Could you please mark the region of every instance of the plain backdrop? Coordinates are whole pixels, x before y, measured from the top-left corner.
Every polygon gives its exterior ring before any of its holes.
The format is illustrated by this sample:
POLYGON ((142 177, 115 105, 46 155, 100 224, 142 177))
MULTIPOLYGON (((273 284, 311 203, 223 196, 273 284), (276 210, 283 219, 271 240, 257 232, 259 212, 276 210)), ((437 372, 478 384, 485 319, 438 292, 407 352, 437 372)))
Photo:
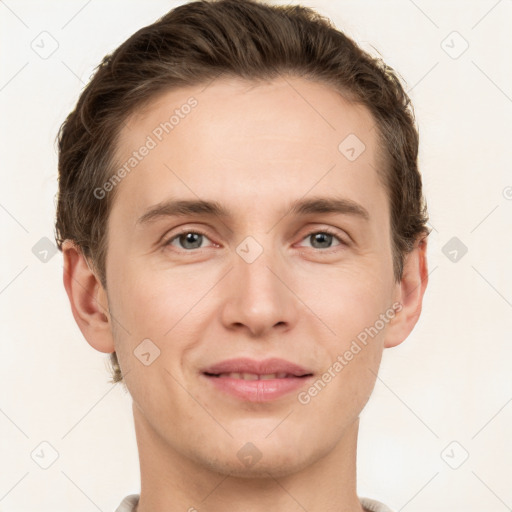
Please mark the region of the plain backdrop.
MULTIPOLYGON (((358 459, 358 492, 406 512, 503 512, 512 508, 512 338, 512 171, 511 167, 512 73, 510 64, 512 5, 510 0, 448 1, 308 0, 301 3, 316 8, 373 54, 377 52, 402 75, 414 105, 420 132, 420 162, 431 218, 429 257, 430 278, 421 319, 409 339, 396 348, 385 350, 375 390, 361 417, 358 459)), ((83 338, 74 321, 62 282, 62 254, 55 251, 53 233, 57 171, 55 135, 101 58, 139 28, 150 23, 181 2, 109 0, 31 1, 1 0, 0 5, 0 135, 1 173, 0 200, 1 250, 0 285, 0 511, 113 511, 125 495, 139 491, 139 469, 129 395, 119 386, 109 385, 105 354, 94 351, 83 338)))

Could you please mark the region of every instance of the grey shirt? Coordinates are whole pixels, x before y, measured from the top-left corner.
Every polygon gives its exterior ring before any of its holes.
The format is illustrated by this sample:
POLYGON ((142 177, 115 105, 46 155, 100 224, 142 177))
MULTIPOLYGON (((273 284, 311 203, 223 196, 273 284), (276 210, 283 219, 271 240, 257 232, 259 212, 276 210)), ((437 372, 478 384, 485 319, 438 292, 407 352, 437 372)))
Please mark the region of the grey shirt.
MULTIPOLYGON (((360 497, 360 501, 364 509, 369 512, 394 512, 394 511, 382 503, 368 498, 360 497)), ((133 494, 128 496, 122 501, 120 505, 115 512, 136 512, 136 506, 138 502, 139 498, 139 494, 133 494)))

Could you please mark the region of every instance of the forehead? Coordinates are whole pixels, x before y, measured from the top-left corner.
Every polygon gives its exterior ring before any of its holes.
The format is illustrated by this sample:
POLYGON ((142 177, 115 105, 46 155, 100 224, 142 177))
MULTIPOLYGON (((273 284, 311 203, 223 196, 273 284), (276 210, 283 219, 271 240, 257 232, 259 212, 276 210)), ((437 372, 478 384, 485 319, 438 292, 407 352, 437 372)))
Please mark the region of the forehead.
POLYGON ((242 207, 247 198, 265 200, 266 205, 286 199, 293 200, 312 192, 316 195, 328 192, 347 193, 372 208, 372 190, 375 195, 380 185, 378 156, 377 133, 372 115, 364 106, 350 102, 330 86, 298 78, 281 78, 267 82, 250 82, 238 79, 222 79, 206 85, 176 89, 163 93, 130 116, 120 134, 117 149, 117 169, 124 167, 125 171, 116 191, 116 201, 122 201, 127 214, 129 209, 134 216, 144 208, 172 196, 195 198, 212 196, 242 207))

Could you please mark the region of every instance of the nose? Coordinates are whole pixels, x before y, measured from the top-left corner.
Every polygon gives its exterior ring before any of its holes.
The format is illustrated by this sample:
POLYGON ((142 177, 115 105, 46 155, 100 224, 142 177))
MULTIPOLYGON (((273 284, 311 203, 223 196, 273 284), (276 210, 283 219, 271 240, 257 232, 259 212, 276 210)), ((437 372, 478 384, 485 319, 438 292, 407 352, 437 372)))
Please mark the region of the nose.
POLYGON ((228 275, 225 283, 223 304, 221 318, 224 326, 230 330, 245 331, 251 337, 264 337, 272 334, 273 329, 283 332, 290 329, 296 322, 298 318, 300 303, 294 294, 289 267, 278 252, 266 246, 261 254, 253 261, 243 256, 243 252, 234 253, 234 267, 228 275))

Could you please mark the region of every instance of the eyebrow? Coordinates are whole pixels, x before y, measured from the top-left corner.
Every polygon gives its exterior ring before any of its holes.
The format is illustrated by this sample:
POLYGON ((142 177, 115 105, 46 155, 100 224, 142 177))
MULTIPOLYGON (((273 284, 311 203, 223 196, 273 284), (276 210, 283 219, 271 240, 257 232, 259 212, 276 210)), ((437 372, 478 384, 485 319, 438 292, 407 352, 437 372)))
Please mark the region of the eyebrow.
MULTIPOLYGON (((137 224, 146 224, 157 220, 162 217, 196 215, 200 215, 210 217, 230 217, 230 211, 216 201, 198 200, 168 200, 151 207, 137 220, 137 224)), ((316 197, 308 199, 300 199, 293 202, 290 207, 287 215, 304 216, 312 214, 324 213, 329 214, 347 214, 359 217, 365 220, 369 220, 369 213, 363 206, 356 202, 347 198, 325 197, 316 197)))

